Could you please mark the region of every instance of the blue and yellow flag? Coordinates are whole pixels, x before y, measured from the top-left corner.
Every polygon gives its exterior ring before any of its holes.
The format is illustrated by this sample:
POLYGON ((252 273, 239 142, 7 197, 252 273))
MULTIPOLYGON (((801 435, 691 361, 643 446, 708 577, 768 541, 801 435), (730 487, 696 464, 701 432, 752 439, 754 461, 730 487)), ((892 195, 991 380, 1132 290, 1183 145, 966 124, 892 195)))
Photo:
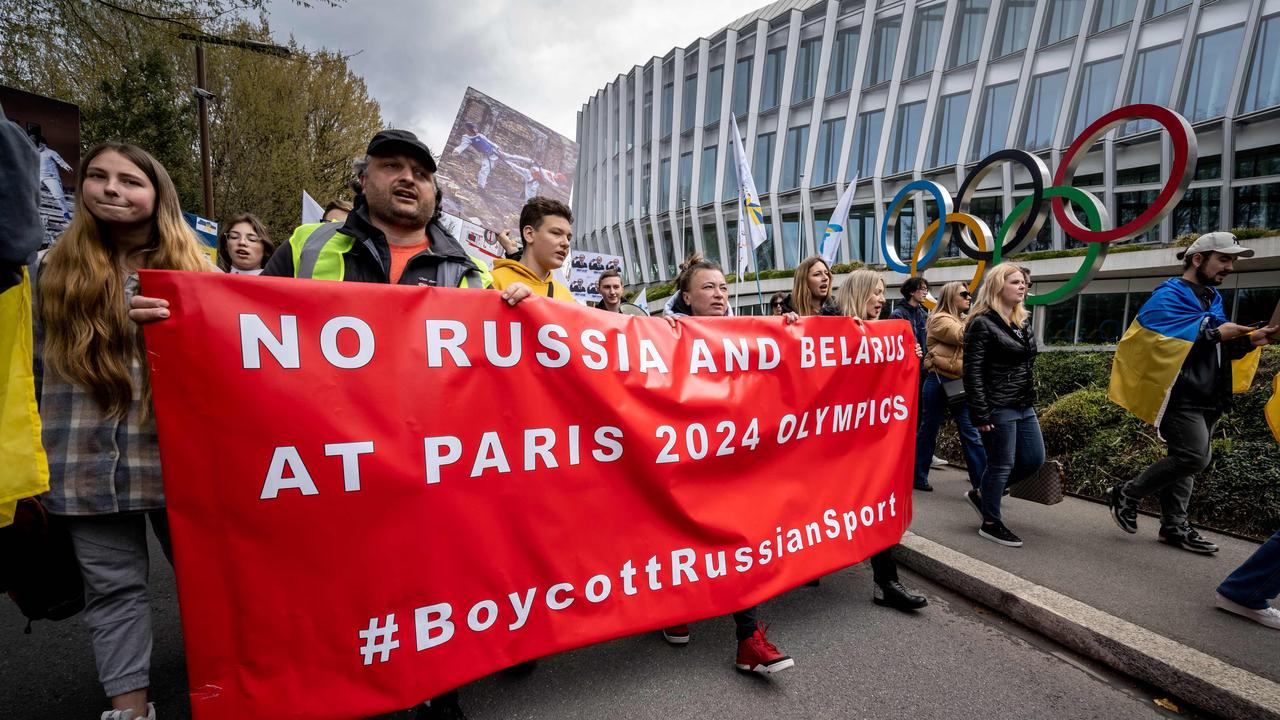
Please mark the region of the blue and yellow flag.
MULTIPOLYGON (((1158 426, 1181 368, 1206 320, 1214 327, 1226 322, 1221 296, 1216 293, 1209 309, 1205 311, 1191 288, 1176 277, 1162 283, 1143 306, 1118 345, 1113 363, 1109 392, 1111 400, 1146 422, 1158 426)), ((1258 366, 1261 350, 1257 350, 1233 362, 1233 392, 1247 392, 1258 366)))
POLYGON ((40 422, 34 390, 32 366, 32 325, 31 286, 24 268, 22 282, 0 293, 0 379, 4 380, 0 388, 0 467, 5 468, 0 474, 0 528, 12 522, 16 501, 47 491, 49 477, 46 457, 41 442, 40 422))
POLYGON ((1273 381, 1273 395, 1264 407, 1264 415, 1269 426, 1277 442, 1280 442, 1280 373, 1278 373, 1273 381))

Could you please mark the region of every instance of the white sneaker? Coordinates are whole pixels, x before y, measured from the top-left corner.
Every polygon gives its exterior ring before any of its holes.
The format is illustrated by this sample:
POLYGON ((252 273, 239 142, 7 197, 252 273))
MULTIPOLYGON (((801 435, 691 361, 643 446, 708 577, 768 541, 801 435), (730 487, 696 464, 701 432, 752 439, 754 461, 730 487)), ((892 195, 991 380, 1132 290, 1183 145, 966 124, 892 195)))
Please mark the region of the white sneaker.
POLYGON ((1262 609, 1253 609, 1239 604, 1215 592, 1215 604, 1218 608, 1241 616, 1274 629, 1280 629, 1280 610, 1269 606, 1262 609))
POLYGON ((147 703, 147 715, 138 715, 133 709, 121 710, 111 710, 102 713, 100 720, 156 720, 155 708, 153 703, 147 703))
POLYGON ((948 465, 948 461, 939 457, 934 454, 931 461, 931 467, 942 467, 948 465))

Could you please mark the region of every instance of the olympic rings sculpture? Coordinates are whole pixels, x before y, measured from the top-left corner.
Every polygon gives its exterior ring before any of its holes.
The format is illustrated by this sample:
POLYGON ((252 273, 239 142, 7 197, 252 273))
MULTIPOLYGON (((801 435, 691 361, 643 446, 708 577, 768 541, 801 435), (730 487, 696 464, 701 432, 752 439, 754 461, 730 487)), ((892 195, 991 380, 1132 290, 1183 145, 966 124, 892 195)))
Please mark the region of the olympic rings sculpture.
POLYGON ((960 252, 978 262, 968 290, 975 293, 987 269, 1021 251, 1040 232, 1051 213, 1066 235, 1088 245, 1082 264, 1063 286, 1051 292, 1026 296, 1027 305, 1049 305, 1064 302, 1078 294, 1100 271, 1110 243, 1130 239, 1154 227, 1178 205, 1193 178, 1198 157, 1197 140, 1189 122, 1177 112, 1154 104, 1136 104, 1117 108, 1094 121, 1069 145, 1052 180, 1043 160, 1030 152, 1014 149, 999 150, 982 159, 963 181, 956 198, 937 182, 916 179, 901 189, 890 203, 881 227, 881 250, 889 269, 916 277, 942 257, 953 237, 960 252), (1070 185, 1086 154, 1105 134, 1131 120, 1152 119, 1169 134, 1173 153, 1170 174, 1151 206, 1131 221, 1115 228, 1104 204, 1096 195, 1070 185), (982 181, 992 172, 1006 163, 1021 166, 1029 174, 1032 194, 1021 200, 1003 220, 996 238, 982 220, 969 213, 971 201, 982 181), (930 194, 945 222, 934 221, 925 228, 908 264, 899 257, 894 243, 900 212, 915 192, 930 194), (1081 224, 1072 206, 1084 212, 1085 224, 1081 224))

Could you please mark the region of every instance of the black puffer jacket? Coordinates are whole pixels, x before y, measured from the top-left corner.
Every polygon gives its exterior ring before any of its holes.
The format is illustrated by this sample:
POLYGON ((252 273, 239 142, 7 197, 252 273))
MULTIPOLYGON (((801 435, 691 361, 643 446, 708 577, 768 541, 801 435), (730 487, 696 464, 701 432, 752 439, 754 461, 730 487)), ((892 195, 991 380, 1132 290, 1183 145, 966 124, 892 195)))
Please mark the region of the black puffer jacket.
POLYGON ((976 426, 990 425, 992 411, 999 407, 1026 409, 1034 404, 1033 364, 1038 352, 1030 317, 1018 328, 1011 327, 992 309, 981 315, 970 319, 965 330, 963 378, 972 424, 976 426))

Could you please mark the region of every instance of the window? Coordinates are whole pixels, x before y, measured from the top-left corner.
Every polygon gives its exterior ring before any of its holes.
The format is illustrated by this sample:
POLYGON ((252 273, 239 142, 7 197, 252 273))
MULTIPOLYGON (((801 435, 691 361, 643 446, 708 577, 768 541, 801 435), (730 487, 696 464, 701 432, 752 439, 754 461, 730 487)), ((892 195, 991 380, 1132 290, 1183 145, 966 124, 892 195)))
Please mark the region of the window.
POLYGON ((1097 293, 1080 295, 1079 343, 1093 345, 1109 345, 1117 343, 1124 331, 1125 307, 1126 298, 1125 293, 1097 293))
POLYGON ((1149 183, 1161 183, 1160 165, 1147 165, 1138 167, 1121 169, 1116 170, 1115 185, 1137 185, 1149 183))
POLYGON ((776 255, 773 241, 774 237, 773 224, 767 216, 764 223, 766 234, 766 241, 760 244, 755 250, 755 269, 761 270, 776 269, 776 255))
POLYGON ((763 83, 759 107, 760 112, 776 107, 780 104, 782 79, 785 57, 785 48, 778 48, 768 52, 765 59, 763 83))
POLYGON ((814 179, 810 186, 819 186, 835 182, 837 178, 839 157, 845 126, 845 118, 836 118, 831 120, 824 121, 819 128, 819 135, 814 166, 814 179))
POLYGON ((664 158, 660 161, 659 178, 659 185, 658 212, 666 212, 669 208, 670 172, 670 158, 664 158))
POLYGON ((682 133, 691 129, 695 121, 696 109, 697 85, 697 75, 693 74, 685 77, 682 90, 682 110, 681 131, 682 133))
POLYGON ((899 107, 895 127, 894 139, 891 148, 890 162, 891 172, 904 172, 913 169, 919 144, 919 136, 923 120, 925 102, 921 101, 899 107))
POLYGON ((637 233, 633 231, 628 233, 631 253, 631 257, 626 269, 629 282, 634 283, 639 283, 644 282, 641 271, 642 265, 642 257, 640 253, 639 237, 637 233))
POLYGON ((1236 178, 1260 177, 1280 174, 1280 144, 1248 150, 1241 150, 1236 153, 1236 178))
POLYGON ((1146 17, 1149 18, 1177 9, 1184 7, 1190 4, 1191 0, 1151 0, 1147 10, 1146 17))
POLYGON ((1008 0, 1004 6, 1003 15, 998 38, 992 53, 994 57, 999 57, 1020 51, 1026 48, 1031 31, 1031 25, 1035 10, 1035 0, 1008 0))
POLYGON ((685 152, 680 155, 678 170, 678 195, 677 200, 680 207, 684 207, 690 204, 691 198, 692 152, 685 152))
POLYGON ((672 236, 669 230, 663 229, 661 232, 664 268, 664 273, 661 279, 670 280, 675 278, 677 273, 677 263, 672 236))
POLYGON ((847 28, 837 32, 828 75, 828 83, 826 92, 828 96, 847 91, 852 87, 854 70, 859 40, 859 28, 847 28))
POLYGON ((1280 15, 1275 15, 1260 22, 1255 48, 1241 105, 1241 112, 1250 112, 1273 106, 1280 105, 1280 15))
POLYGON ((719 121, 721 111, 724 67, 720 65, 710 69, 708 73, 704 114, 704 124, 710 125, 719 121))
POLYGON ((652 91, 645 91, 642 110, 643 116, 643 131, 642 142, 647 143, 650 139, 652 135, 652 123, 653 115, 652 111, 653 101, 653 95, 652 91))
POLYGON ((991 0, 960 0, 947 67, 957 67, 977 60, 980 50, 991 0))
POLYGON ((629 152, 634 149, 634 123, 635 109, 634 88, 632 87, 628 92, 627 110, 623 120, 623 134, 626 151, 629 152))
POLYGON ((1114 107, 1121 63, 1121 58, 1117 57, 1085 65, 1080 74, 1080 90, 1076 103, 1075 133, 1077 134, 1114 107))
POLYGON ((704 249, 704 255, 710 260, 718 264, 721 262, 721 252, 715 224, 704 225, 702 229, 702 238, 704 249))
POLYGON ((799 46, 797 52, 793 85, 792 103, 799 103, 815 97, 817 74, 820 53, 821 37, 803 41, 799 46))
POLYGON ((867 178, 873 174, 882 132, 884 111, 879 110, 860 114, 850 153, 850 171, 847 176, 851 178, 856 174, 859 178, 867 178))
MULTIPOLYGON (((1032 252, 1052 249, 1052 232, 1051 228, 1054 223, 1049 220, 1043 224, 1041 229, 1035 238, 1027 243, 1023 250, 1026 252, 1032 252)), ((1013 199, 1014 207, 1029 195, 1015 195, 1013 199)), ((1017 192, 1025 192, 1029 190, 1029 186, 1025 187, 1017 187, 1017 192)), ((1080 216, 1080 211, 1077 207, 1077 215, 1080 216)))
POLYGON ((1045 345, 1059 346, 1075 344, 1076 315, 1080 297, 1077 296, 1061 303, 1047 306, 1043 332, 1043 341, 1045 345))
POLYGON ((801 254, 800 245, 802 241, 800 220, 798 215, 783 215, 782 220, 782 240, 784 264, 783 269, 790 269, 795 267, 801 254))
POLYGON ((723 197, 727 200, 736 199, 739 195, 736 160, 734 151, 732 147, 732 140, 730 140, 730 144, 726 151, 724 160, 723 197))
MULTIPOLYGON (((1158 194, 1158 190, 1143 190, 1130 192, 1117 192, 1115 197, 1118 217, 1116 226, 1121 226, 1134 220, 1151 207, 1154 203, 1158 194)), ((1127 242, 1136 244, 1145 243, 1154 243, 1159 241, 1159 227, 1158 225, 1127 242)))
POLYGON ((1220 205, 1221 187, 1215 187, 1193 188, 1188 190, 1173 211, 1173 236, 1188 234, 1198 235, 1220 228, 1220 205))
POLYGON ((1233 188, 1233 226, 1240 227, 1271 228, 1280 227, 1280 184, 1271 183, 1267 184, 1253 184, 1233 188))
POLYGON ((714 184, 716 169, 717 147, 713 145, 704 148, 701 157, 698 198, 698 204, 705 204, 714 201, 714 184))
POLYGON ((809 131, 809 127, 805 125, 791 128, 787 131, 783 162, 780 180, 780 190, 785 191, 793 189, 799 186, 803 171, 809 131))
POLYGON ((622 189, 626 199, 626 219, 634 219, 635 215, 635 206, 634 199, 635 195, 634 184, 634 170, 629 168, 626 174, 626 186, 622 189))
MULTIPOLYGON (((1269 287, 1267 288, 1241 288, 1236 291, 1235 316, 1238 322, 1245 324, 1267 320, 1280 300, 1280 287, 1269 287)), ((1227 313, 1231 317, 1231 312, 1228 308, 1227 313)))
POLYGON ((946 8, 945 3, 917 9, 914 22, 914 30, 907 59, 908 63, 906 77, 913 77, 931 71, 934 66, 937 48, 939 44, 944 16, 946 8))
POLYGON ((889 80, 894 66, 894 58, 902 19, 896 17, 881 22, 876 26, 873 45, 864 83, 864 87, 872 86, 889 80))
POLYGON ((1100 0, 1097 7, 1092 30, 1094 32, 1099 32, 1133 20, 1135 5, 1135 0, 1100 0))
POLYGON ((1050 0, 1050 5, 1044 23, 1041 46, 1049 45, 1078 34, 1080 29, 1084 6, 1084 0, 1050 0))
POLYGON ((748 109, 752 69, 752 58, 749 57, 736 61, 733 80, 732 111, 735 116, 741 116, 746 114, 748 109))
POLYGON ((752 174, 757 193, 763 195, 771 191, 769 186, 771 161, 774 150, 776 133, 766 133, 757 136, 754 154, 752 160, 752 174))
MULTIPOLYGON (((1172 92, 1173 78, 1178 58, 1179 42, 1148 49, 1138 53, 1135 60, 1133 82, 1129 92, 1129 103, 1148 103, 1167 106, 1172 92)), ((1146 131, 1158 126, 1153 120, 1141 119, 1126 124, 1122 133, 1129 134, 1146 131)))
POLYGON ((651 163, 644 162, 642 172, 642 180, 640 200, 641 200, 641 211, 642 215, 647 215, 650 213, 652 188, 651 183, 651 163))
MULTIPOLYGON (((1002 210, 1002 199, 998 196, 990 196, 986 197, 974 197, 970 202, 968 213, 985 221, 992 234, 992 242, 997 237, 1004 218, 1002 210)), ((947 257, 958 257, 960 253, 957 245, 957 241, 953 240, 948 246, 947 257)), ((960 226, 953 226, 953 233, 957 230, 960 226)))
POLYGON ((849 219, 846 236, 850 245, 850 254, 849 261, 869 261, 872 256, 876 235, 878 228, 873 207, 868 206, 852 208, 849 219))
POLYGON ((1034 77, 1028 100, 1027 115, 1024 126, 1023 147, 1028 150, 1037 150, 1049 147, 1052 143, 1057 119, 1060 115, 1063 104, 1067 70, 1034 77))
POLYGON ((1243 38, 1243 28, 1239 26, 1201 36, 1197 40, 1191 56, 1192 66, 1189 74, 1183 113, 1192 123, 1225 115, 1227 96, 1234 76, 1238 54, 1243 38))
POLYGON ((1017 88, 1017 81, 989 87, 987 87, 979 119, 975 128, 975 136, 971 160, 976 161, 1003 147, 1007 137, 1017 88))
POLYGON ((942 98, 939 107, 935 133, 930 155, 929 167, 937 167, 953 163, 957 160, 960 142, 969 103, 970 95, 967 91, 942 98))
POLYGON ((673 100, 674 86, 673 81, 669 81, 663 85, 661 101, 661 137, 665 138, 670 136, 672 132, 673 112, 673 100))

